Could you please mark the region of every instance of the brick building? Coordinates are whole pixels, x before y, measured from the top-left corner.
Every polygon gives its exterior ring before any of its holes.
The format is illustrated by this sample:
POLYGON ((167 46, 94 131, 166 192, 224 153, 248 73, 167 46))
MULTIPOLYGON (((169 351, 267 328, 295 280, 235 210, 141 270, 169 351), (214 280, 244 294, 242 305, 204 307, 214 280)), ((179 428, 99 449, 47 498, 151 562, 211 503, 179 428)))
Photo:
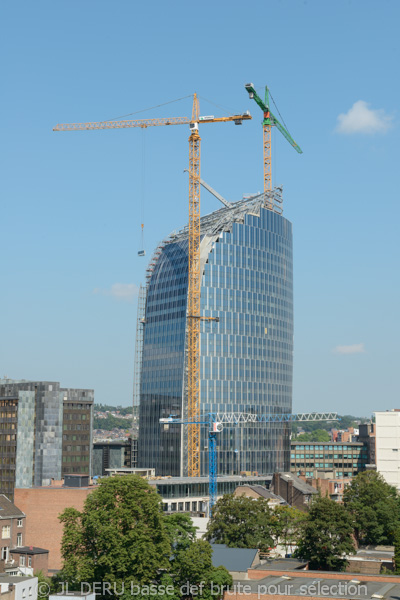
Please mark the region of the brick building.
POLYGON ((11 550, 10 557, 10 561, 14 566, 27 575, 33 575, 33 574, 41 571, 45 577, 48 575, 48 562, 49 550, 32 546, 22 546, 11 550))
POLYGON ((304 478, 305 481, 320 492, 322 496, 328 495, 331 499, 339 502, 343 502, 343 494, 346 486, 351 484, 352 478, 344 478, 336 477, 336 473, 333 471, 327 471, 315 470, 312 478, 304 478))
POLYGON ((1 494, 0 499, 0 571, 4 572, 7 567, 10 566, 10 553, 14 548, 21 547, 25 543, 26 525, 26 516, 23 511, 16 507, 5 495, 1 494))
POLYGON ((234 496, 238 497, 243 496, 254 499, 263 498, 268 501, 271 508, 287 504, 283 498, 273 493, 272 491, 261 485, 241 485, 236 488, 234 492, 234 496))
POLYGON ((303 511, 307 510, 309 504, 313 496, 318 493, 317 490, 307 483, 301 478, 291 473, 274 473, 271 486, 271 491, 278 496, 282 497, 285 502, 291 506, 303 511))
POLYGON ((39 487, 27 489, 15 488, 15 501, 23 510, 27 518, 25 546, 33 545, 49 549, 48 562, 49 574, 62 567, 61 550, 61 542, 63 530, 63 526, 58 519, 59 514, 69 507, 73 507, 82 512, 86 498, 97 486, 77 487, 64 487, 61 481, 49 487, 39 487))

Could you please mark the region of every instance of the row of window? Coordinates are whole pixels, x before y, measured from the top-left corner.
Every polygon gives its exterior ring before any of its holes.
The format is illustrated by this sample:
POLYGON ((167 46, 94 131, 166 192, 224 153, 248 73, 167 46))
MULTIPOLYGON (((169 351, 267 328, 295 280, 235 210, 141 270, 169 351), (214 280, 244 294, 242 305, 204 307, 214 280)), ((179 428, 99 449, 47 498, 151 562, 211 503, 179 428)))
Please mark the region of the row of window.
POLYGON ((359 452, 355 452, 352 454, 291 454, 291 458, 295 461, 299 459, 304 459, 304 458, 312 460, 315 459, 344 459, 363 460, 363 459, 367 460, 367 454, 362 454, 359 452))
POLYGON ((297 462, 294 466, 292 463, 292 467, 298 468, 302 467, 306 467, 310 468, 310 466, 314 466, 316 468, 349 468, 353 467, 353 469, 363 469, 365 465, 360 463, 347 463, 339 462, 335 463, 331 462, 315 463, 314 464, 297 462))
MULTIPOLYGON (((9 539, 11 536, 11 525, 7 525, 2 527, 2 539, 9 539)), ((17 527, 19 528, 23 527, 23 519, 18 519, 17 522, 17 527)), ((18 539, 22 541, 22 533, 18 533, 17 536, 17 545, 21 546, 22 544, 18 543, 18 539)))
POLYGON ((87 416, 90 416, 83 413, 84 414, 72 413, 64 413, 64 420, 86 420, 87 416))
POLYGON ((89 458, 87 455, 83 455, 73 456, 69 455, 67 456, 63 456, 62 460, 63 460, 64 464, 66 462, 85 462, 85 463, 89 462, 89 458))
POLYGON ((197 502, 196 500, 192 502, 172 502, 169 507, 168 503, 163 503, 163 511, 165 512, 169 511, 174 512, 178 511, 181 512, 202 512, 206 510, 206 503, 201 501, 197 502))
POLYGON ((362 446, 355 446, 339 445, 333 444, 335 445, 304 445, 292 444, 292 450, 328 450, 326 449, 333 450, 339 452, 342 450, 357 450, 362 448, 362 446))

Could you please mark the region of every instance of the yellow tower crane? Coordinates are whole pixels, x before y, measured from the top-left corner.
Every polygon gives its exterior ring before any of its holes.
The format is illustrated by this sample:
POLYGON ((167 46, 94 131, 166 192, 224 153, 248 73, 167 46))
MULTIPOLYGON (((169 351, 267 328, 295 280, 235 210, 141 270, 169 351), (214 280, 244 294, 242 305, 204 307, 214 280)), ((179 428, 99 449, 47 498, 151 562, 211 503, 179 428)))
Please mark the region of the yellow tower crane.
POLYGON ((182 117, 129 120, 58 124, 54 127, 52 131, 74 131, 108 129, 135 128, 144 128, 155 126, 189 124, 190 129, 189 146, 189 207, 188 248, 188 305, 187 309, 188 323, 188 379, 187 383, 188 403, 188 421, 192 421, 188 426, 188 476, 200 476, 200 424, 193 422, 199 420, 200 414, 200 320, 217 320, 209 317, 201 317, 200 311, 201 274, 200 267, 200 155, 201 140, 198 130, 199 123, 213 123, 233 121, 237 125, 252 118, 248 111, 242 114, 225 117, 199 116, 199 101, 195 93, 193 100, 192 118, 182 117))

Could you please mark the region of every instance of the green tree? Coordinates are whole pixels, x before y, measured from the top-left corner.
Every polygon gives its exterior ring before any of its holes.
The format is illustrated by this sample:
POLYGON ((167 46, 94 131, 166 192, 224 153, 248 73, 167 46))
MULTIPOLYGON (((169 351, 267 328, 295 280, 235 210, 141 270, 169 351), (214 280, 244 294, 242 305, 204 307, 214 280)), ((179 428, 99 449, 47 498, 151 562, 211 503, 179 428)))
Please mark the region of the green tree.
POLYGON ((165 527, 171 544, 171 564, 173 565, 176 559, 182 551, 186 551, 196 540, 196 527, 193 526, 193 523, 189 515, 182 513, 175 513, 170 515, 166 515, 164 518, 165 527))
POLYGON ((353 539, 353 523, 350 515, 344 506, 328 498, 318 495, 313 501, 302 527, 302 532, 295 555, 309 561, 310 569, 335 570, 342 570, 347 562, 343 555, 355 553, 355 545, 353 539))
POLYGON ((105 581, 117 586, 118 590, 133 583, 147 584, 157 579, 161 570, 169 567, 170 543, 161 509, 161 499, 154 489, 138 476, 120 476, 102 480, 99 485, 87 498, 82 513, 69 507, 59 517, 64 526, 61 551, 63 560, 62 579, 70 584, 71 588, 81 582, 100 582, 105 581))
POLYGON ((345 489, 343 498, 344 504, 354 520, 355 526, 355 536, 358 543, 369 544, 392 544, 396 532, 400 525, 400 499, 395 488, 387 483, 380 474, 374 471, 366 471, 360 473, 354 478, 349 486, 345 489))
POLYGON ((313 442, 330 442, 331 438, 330 434, 326 430, 320 429, 315 429, 317 430, 307 433, 301 434, 297 436, 296 441, 313 442))
POLYGON ((203 540, 197 540, 185 550, 179 553, 175 562, 176 574, 176 585, 179 586, 180 593, 185 597, 190 597, 194 596, 206 599, 216 597, 221 597, 224 590, 228 589, 232 584, 232 578, 228 571, 222 566, 214 567, 212 563, 212 549, 209 543, 203 540))
POLYGON ((254 500, 243 495, 238 497, 228 493, 218 500, 214 506, 212 516, 207 527, 206 539, 215 543, 225 544, 229 547, 244 548, 257 548, 266 553, 274 544, 273 537, 273 523, 272 512, 267 501, 261 498, 254 500))
POLYGON ((131 421, 126 419, 116 417, 110 414, 108 414, 106 418, 101 418, 97 416, 94 416, 93 425, 94 429, 101 429, 109 431, 115 428, 123 430, 128 429, 131 425, 131 421))
POLYGON ((227 590, 232 583, 232 578, 223 566, 215 568, 212 563, 212 548, 208 542, 201 540, 196 540, 196 529, 188 515, 176 513, 165 517, 165 523, 171 544, 172 552, 170 560, 170 582, 174 587, 174 594, 176 598, 195 596, 205 599, 215 597, 222 588, 227 590))
POLYGON ((196 529, 188 515, 178 514, 164 517, 161 507, 161 499, 154 489, 138 476, 121 476, 101 480, 99 486, 87 497, 82 512, 69 507, 59 517, 64 526, 62 545, 63 569, 57 575, 52 587, 53 593, 58 591, 61 583, 68 583, 69 590, 78 589, 81 582, 91 584, 98 582, 111 586, 111 590, 98 595, 105 600, 132 600, 132 585, 136 586, 134 596, 151 600, 178 600, 198 596, 207 600, 220 595, 218 586, 228 586, 232 584, 231 577, 224 567, 215 568, 212 563, 212 549, 209 543, 195 539, 196 529), (197 586, 198 590, 192 590, 191 586, 197 586), (162 592, 160 586, 165 586, 162 592))
POLYGON ((400 574, 400 528, 399 526, 396 530, 394 537, 394 573, 399 574, 400 574))
POLYGON ((38 578, 38 590, 37 588, 38 596, 38 600, 48 600, 49 595, 51 587, 51 578, 45 576, 42 570, 38 571, 39 572, 34 572, 34 576, 38 578))
POLYGON ((306 514, 299 510, 290 506, 277 506, 273 511, 273 534, 275 542, 275 546, 279 544, 284 547, 286 554, 294 546, 298 544, 302 529, 302 524, 306 518, 306 514))

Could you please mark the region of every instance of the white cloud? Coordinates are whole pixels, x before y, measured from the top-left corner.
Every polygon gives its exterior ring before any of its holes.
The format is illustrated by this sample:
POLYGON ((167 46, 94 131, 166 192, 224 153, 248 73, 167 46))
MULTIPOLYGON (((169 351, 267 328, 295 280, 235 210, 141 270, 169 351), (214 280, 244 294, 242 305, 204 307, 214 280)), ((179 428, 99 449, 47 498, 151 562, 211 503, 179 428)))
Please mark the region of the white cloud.
POLYGON ((364 133, 369 134, 380 133, 384 133, 391 128, 393 117, 386 114, 383 109, 371 109, 366 101, 360 100, 353 104, 347 113, 341 114, 337 117, 338 123, 336 129, 337 133, 347 134, 364 133))
POLYGON ((138 295, 139 288, 134 284, 127 284, 118 283, 111 285, 111 289, 107 289, 95 288, 93 291, 94 294, 99 294, 109 296, 123 301, 132 302, 138 295))
POLYGON ((365 353, 364 343, 359 343, 361 344, 346 345, 340 346, 335 347, 333 351, 335 353, 343 355, 365 353))

